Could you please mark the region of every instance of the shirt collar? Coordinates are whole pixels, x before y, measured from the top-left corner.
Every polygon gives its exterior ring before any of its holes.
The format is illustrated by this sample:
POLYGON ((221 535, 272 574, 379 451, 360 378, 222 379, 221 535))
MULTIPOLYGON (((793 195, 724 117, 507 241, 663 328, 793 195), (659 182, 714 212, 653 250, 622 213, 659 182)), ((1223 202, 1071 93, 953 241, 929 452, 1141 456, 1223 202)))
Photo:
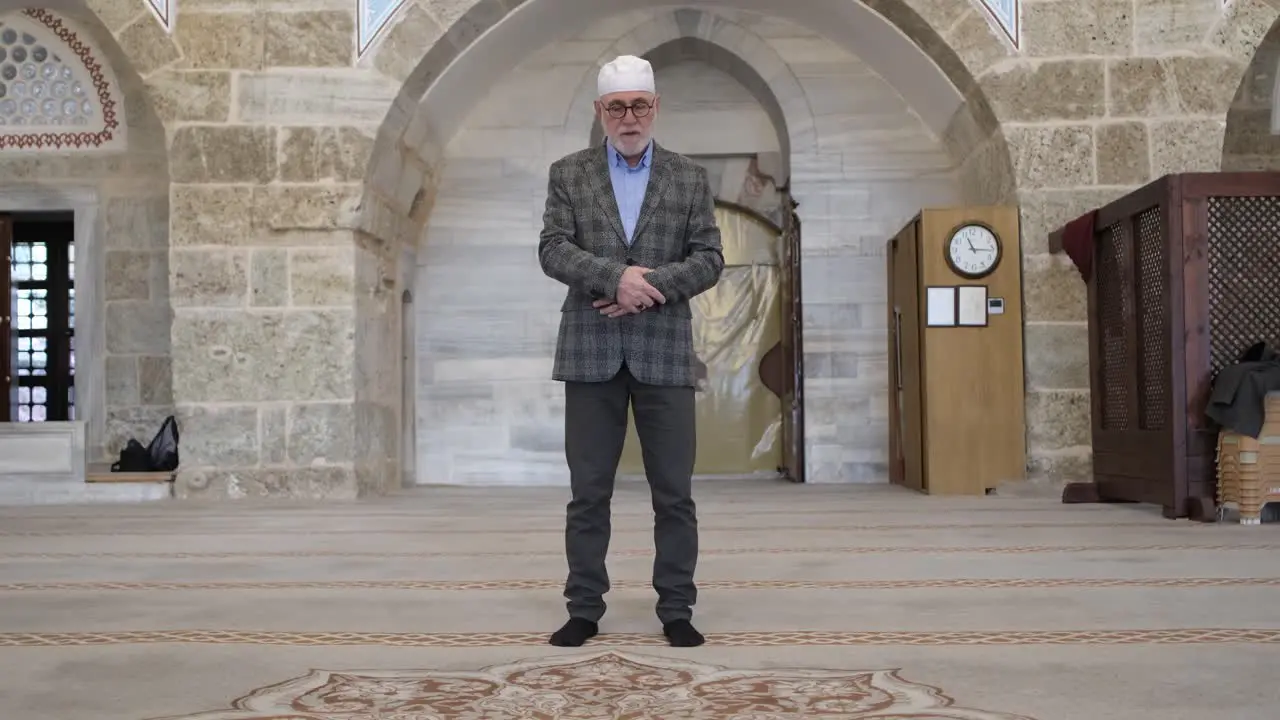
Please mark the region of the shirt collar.
POLYGON ((626 160, 607 138, 605 141, 613 165, 630 170, 640 170, 648 168, 651 165, 654 143, 651 138, 640 161, 635 168, 630 167, 626 160))

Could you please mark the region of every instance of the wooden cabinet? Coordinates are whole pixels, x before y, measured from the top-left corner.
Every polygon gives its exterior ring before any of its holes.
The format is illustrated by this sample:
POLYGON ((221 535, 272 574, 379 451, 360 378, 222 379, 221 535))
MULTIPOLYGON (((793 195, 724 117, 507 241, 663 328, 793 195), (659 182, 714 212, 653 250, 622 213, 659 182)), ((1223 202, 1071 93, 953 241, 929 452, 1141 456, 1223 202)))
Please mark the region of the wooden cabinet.
POLYGON ((1020 229, 1017 207, 996 206, 925 209, 887 244, 890 450, 890 481, 932 495, 982 495, 1002 483, 1024 479, 1026 462, 1020 229))
MULTIPOLYGON (((1071 483, 1064 488, 1063 502, 1135 502, 1159 505, 1165 518, 1215 519, 1216 466, 1220 428, 1205 413, 1215 376, 1258 342, 1280 344, 1280 172, 1168 174, 1093 211, 1088 296, 1093 482, 1071 483)), ((1050 252, 1061 252, 1066 226, 1050 235, 1050 252)))

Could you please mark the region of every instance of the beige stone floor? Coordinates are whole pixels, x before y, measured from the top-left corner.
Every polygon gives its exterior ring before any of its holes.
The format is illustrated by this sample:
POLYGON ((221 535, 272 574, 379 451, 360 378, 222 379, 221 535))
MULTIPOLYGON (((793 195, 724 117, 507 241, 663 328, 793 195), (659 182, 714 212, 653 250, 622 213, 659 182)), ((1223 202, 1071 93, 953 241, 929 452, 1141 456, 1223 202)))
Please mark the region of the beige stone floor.
POLYGON ((660 643, 649 582, 651 534, 646 487, 625 483, 616 494, 610 608, 597 641, 577 650, 547 647, 544 636, 563 620, 562 490, 426 488, 401 496, 348 504, 283 503, 195 504, 0 509, 0 720, 134 720, 201 715, 202 720, 398 720, 527 717, 608 718, 605 702, 631 703, 651 718, 748 717, 743 701, 754 691, 810 704, 805 711, 755 710, 753 717, 877 717, 979 720, 1257 719, 1280 713, 1280 526, 1203 525, 1162 519, 1157 508, 1138 506, 1064 506, 1051 497, 931 499, 895 489, 718 481, 698 486, 703 548, 696 622, 710 637, 705 647, 677 651, 660 643), (572 694, 614 671, 630 679, 610 681, 617 699, 572 694), (489 683, 505 690, 471 715, 470 692, 489 683), (848 687, 885 701, 878 714, 851 702, 848 687), (298 678, 303 679, 229 710, 237 697, 298 678), (454 703, 431 710, 419 699, 433 687, 454 703))

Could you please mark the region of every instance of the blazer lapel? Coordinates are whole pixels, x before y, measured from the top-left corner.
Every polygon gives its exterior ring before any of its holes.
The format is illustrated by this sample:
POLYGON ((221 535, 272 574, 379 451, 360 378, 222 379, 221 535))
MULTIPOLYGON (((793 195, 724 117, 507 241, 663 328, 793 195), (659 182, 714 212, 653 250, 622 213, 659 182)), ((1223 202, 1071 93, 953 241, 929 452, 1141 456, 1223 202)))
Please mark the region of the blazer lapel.
POLYGON ((603 143, 594 155, 588 175, 591 189, 597 203, 604 212, 615 232, 617 240, 624 243, 626 238, 613 188, 610 174, 608 149, 603 143))
POLYGON ((670 181, 667 157, 668 153, 655 142, 653 147, 652 160, 649 180, 639 216, 636 225, 633 245, 639 242, 647 225, 652 219, 665 194, 670 181))

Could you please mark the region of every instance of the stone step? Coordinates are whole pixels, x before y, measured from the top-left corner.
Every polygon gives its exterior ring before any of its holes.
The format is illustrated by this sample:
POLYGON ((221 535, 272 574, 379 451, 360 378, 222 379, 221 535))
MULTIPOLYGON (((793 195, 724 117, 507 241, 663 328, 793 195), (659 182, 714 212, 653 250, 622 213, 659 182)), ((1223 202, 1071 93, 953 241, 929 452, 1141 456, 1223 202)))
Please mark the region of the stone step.
POLYGON ((0 506, 35 505, 60 505, 134 503, 168 500, 173 498, 172 482, 80 482, 76 483, 52 482, 45 478, 6 476, 0 476, 0 506))
POLYGON ((176 473, 171 472, 112 472, 108 466, 100 468, 92 464, 86 477, 86 483, 110 483, 114 484, 127 483, 173 483, 176 473))
POLYGON ((0 505, 35 505, 133 503, 171 499, 173 495, 173 473, 111 473, 109 464, 87 463, 84 441, 84 424, 80 422, 51 422, 47 423, 0 423, 0 505))

